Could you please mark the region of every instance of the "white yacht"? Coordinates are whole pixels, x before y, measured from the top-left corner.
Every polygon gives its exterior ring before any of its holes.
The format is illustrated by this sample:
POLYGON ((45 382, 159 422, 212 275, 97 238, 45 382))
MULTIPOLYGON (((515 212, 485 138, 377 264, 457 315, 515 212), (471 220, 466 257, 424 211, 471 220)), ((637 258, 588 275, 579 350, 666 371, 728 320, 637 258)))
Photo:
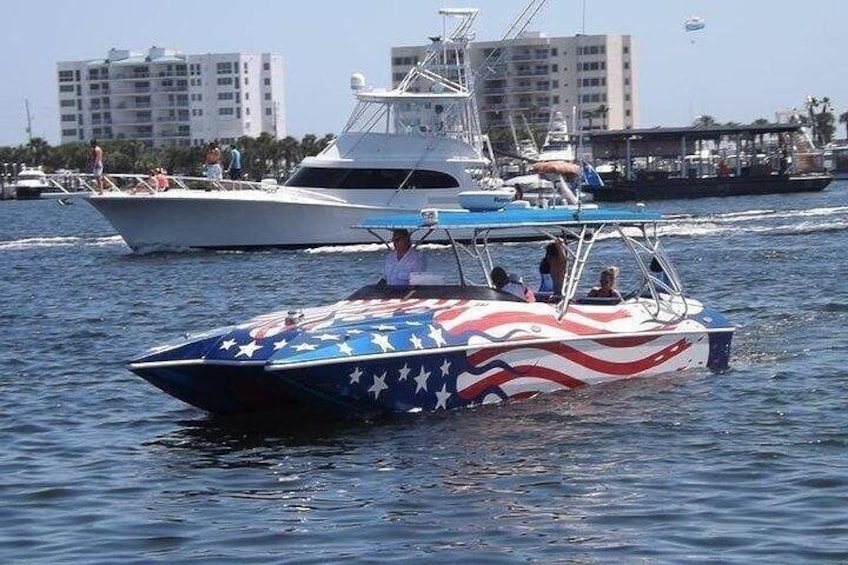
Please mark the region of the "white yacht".
POLYGON ((544 141, 537 157, 538 161, 564 161, 571 162, 575 161, 576 157, 575 147, 572 140, 572 136, 568 129, 567 122, 560 111, 556 111, 553 115, 544 141))
POLYGON ((354 74, 350 83, 356 99, 354 110, 339 136, 317 156, 305 158, 290 179, 282 186, 247 183, 216 183, 216 190, 190 190, 176 187, 164 192, 136 194, 115 191, 89 197, 88 201, 107 219, 133 250, 188 248, 219 248, 304 247, 372 242, 368 235, 350 227, 367 217, 457 206, 459 192, 497 188, 500 180, 491 176, 492 154, 486 138, 481 133, 474 95, 473 74, 466 51, 478 13, 477 9, 441 9, 441 16, 458 20, 451 35, 434 39, 426 57, 392 90, 369 89, 362 74, 354 74))
POLYGON ((22 200, 39 199, 43 193, 53 188, 46 173, 41 166, 23 166, 10 186, 12 194, 15 198, 22 200))

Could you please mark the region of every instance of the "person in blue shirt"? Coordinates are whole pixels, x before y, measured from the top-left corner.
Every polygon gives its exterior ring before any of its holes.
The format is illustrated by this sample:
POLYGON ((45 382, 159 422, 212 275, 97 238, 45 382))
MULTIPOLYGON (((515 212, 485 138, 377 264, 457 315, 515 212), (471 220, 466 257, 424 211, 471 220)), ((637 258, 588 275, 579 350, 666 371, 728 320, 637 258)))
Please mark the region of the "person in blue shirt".
POLYGON ((228 168, 229 175, 231 180, 241 180, 241 155, 240 151, 236 145, 233 145, 230 150, 230 158, 228 168))

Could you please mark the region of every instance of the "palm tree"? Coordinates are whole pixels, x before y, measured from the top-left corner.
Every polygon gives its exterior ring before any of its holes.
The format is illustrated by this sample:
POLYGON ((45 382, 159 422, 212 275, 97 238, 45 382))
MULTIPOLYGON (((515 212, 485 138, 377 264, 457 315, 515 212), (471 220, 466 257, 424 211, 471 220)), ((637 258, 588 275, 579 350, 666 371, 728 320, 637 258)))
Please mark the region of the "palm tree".
POLYGON ((51 147, 47 141, 40 137, 33 137, 25 147, 26 159, 27 162, 33 165, 44 165, 49 155, 51 147))
POLYGON ((601 104, 596 111, 601 118, 602 116, 602 129, 605 130, 607 129, 607 120, 609 111, 609 107, 605 104, 601 104))
POLYGON ((848 139, 848 111, 847 111, 840 114, 839 119, 839 123, 845 124, 846 128, 846 139, 848 139))
POLYGON ((707 126, 713 126, 717 124, 716 120, 712 116, 708 115, 701 115, 694 120, 693 125, 697 127, 700 126, 706 127, 707 126))
POLYGON ((595 112, 586 110, 582 113, 582 117, 589 120, 589 124, 588 128, 590 131, 593 130, 593 120, 595 116, 595 112))
POLYGON ((293 136, 288 136, 277 142, 278 150, 282 157, 283 172, 284 176, 288 176, 295 165, 299 163, 302 157, 298 142, 293 136))

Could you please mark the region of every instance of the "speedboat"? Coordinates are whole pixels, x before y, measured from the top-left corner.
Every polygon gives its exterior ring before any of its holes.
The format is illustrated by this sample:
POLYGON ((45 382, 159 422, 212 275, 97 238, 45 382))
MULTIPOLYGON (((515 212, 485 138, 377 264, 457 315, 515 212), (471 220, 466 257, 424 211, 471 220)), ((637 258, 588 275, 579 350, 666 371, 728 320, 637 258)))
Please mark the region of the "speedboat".
POLYGON ((280 417, 365 418, 383 414, 437 411, 511 401, 620 379, 657 377, 691 369, 722 370, 728 366, 733 327, 722 314, 685 294, 683 285, 659 239, 661 215, 641 209, 617 210, 575 207, 537 208, 508 205, 499 210, 425 210, 420 213, 367 218, 356 227, 385 242, 391 230, 408 229, 418 246, 434 237, 450 241, 455 263, 436 265, 432 271, 411 274, 409 285, 368 284, 334 304, 266 313, 240 324, 209 331, 147 351, 128 362, 128 368, 160 389, 194 406, 216 414, 268 414, 280 417), (493 242, 495 234, 531 228, 547 239, 564 241, 569 266, 550 294, 538 293, 530 299, 496 288, 493 271, 512 246, 493 242), (614 298, 588 297, 596 265, 601 266, 615 257, 629 288, 614 298))
POLYGON ((166 192, 134 194, 117 191, 92 196, 88 201, 101 213, 134 251, 179 248, 245 249, 271 247, 291 248, 368 243, 368 235, 349 227, 377 214, 413 213, 424 208, 457 207, 457 195, 463 191, 499 188, 501 182, 493 173, 493 156, 487 138, 481 133, 474 93, 474 71, 466 51, 478 13, 477 9, 441 9, 442 17, 459 20, 454 31, 446 37, 434 37, 424 60, 417 64, 393 90, 370 89, 361 73, 352 75, 351 86, 357 104, 339 136, 317 155, 305 158, 291 177, 281 186, 239 182, 214 182, 200 190, 174 187, 166 192))

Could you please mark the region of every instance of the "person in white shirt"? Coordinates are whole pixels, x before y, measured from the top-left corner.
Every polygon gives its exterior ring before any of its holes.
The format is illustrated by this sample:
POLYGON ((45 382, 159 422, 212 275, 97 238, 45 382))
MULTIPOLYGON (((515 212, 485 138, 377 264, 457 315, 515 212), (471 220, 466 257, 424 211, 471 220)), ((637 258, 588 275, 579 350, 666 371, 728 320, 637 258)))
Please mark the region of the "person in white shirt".
POLYGON ((384 279, 387 285, 396 286, 405 286, 409 285, 411 273, 424 271, 426 267, 425 257, 412 247, 410 235, 407 230, 393 230, 392 241, 394 248, 386 257, 384 265, 384 279))

